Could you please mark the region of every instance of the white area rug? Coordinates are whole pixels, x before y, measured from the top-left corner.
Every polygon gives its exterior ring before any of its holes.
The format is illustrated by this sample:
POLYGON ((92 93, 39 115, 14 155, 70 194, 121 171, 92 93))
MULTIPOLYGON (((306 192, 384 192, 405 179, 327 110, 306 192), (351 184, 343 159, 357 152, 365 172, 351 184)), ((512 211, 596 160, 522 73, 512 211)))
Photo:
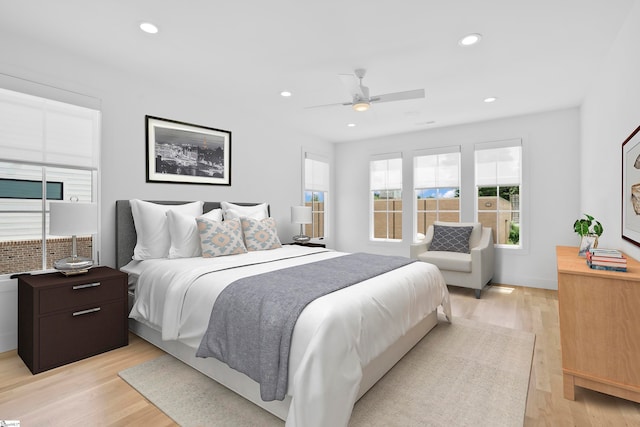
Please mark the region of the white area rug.
MULTIPOLYGON (((535 338, 535 334, 455 318, 452 324, 441 322, 420 342, 355 405, 350 426, 523 426, 529 379, 535 338)), ((284 426, 282 421, 169 355, 166 355, 123 371, 118 374, 151 402, 182 426, 284 426)))

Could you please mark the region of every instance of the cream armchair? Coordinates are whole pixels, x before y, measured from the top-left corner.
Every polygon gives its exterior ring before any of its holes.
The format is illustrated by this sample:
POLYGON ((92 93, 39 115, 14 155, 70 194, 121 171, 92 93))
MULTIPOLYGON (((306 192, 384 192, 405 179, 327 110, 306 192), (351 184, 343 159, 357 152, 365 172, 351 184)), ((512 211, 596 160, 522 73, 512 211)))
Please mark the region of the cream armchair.
POLYGON ((468 233, 468 229, 462 230, 439 228, 436 241, 434 245, 434 226, 429 226, 425 238, 421 241, 411 245, 410 252, 411 258, 436 265, 442 273, 448 285, 460 286, 475 289, 475 298, 480 298, 482 289, 491 281, 494 272, 495 258, 495 253, 492 229, 488 227, 484 227, 479 223, 459 223, 435 222, 435 226, 448 227, 473 227, 468 239, 469 247, 469 253, 458 252, 454 250, 460 250, 460 246, 465 244, 464 239, 468 233), (430 250, 432 248, 439 250, 430 250))

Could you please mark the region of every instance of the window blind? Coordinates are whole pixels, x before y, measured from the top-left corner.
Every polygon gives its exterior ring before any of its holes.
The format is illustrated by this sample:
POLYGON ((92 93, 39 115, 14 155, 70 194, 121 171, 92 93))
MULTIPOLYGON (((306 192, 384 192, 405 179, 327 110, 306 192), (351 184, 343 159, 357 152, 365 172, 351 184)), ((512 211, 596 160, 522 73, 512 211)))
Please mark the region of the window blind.
POLYGON ((495 144, 488 144, 485 149, 482 144, 476 145, 476 185, 481 186, 514 185, 520 184, 521 180, 521 155, 522 147, 519 139, 506 143, 511 145, 496 146, 495 144))
POLYGON ((0 88, 0 156, 2 160, 43 165, 97 169, 99 161, 99 111, 8 90, 0 88))
POLYGON ((370 165, 370 190, 391 189, 402 189, 402 157, 396 157, 384 158, 376 157, 371 160, 370 165))
POLYGON ((452 152, 450 153, 436 154, 420 156, 414 158, 414 188, 460 187, 460 152, 452 152))
POLYGON ((305 164, 304 168, 305 174, 305 190, 316 191, 320 191, 329 192, 329 163, 322 157, 308 153, 305 153, 305 164))

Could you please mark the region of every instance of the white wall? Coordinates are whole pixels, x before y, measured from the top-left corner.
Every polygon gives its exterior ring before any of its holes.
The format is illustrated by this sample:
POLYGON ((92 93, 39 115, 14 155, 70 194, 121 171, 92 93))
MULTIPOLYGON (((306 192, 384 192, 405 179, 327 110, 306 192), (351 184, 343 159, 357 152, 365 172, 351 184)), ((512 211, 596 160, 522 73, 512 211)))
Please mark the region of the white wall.
POLYGON ((332 155, 333 145, 296 132, 263 116, 260 111, 251 111, 229 100, 181 90, 179 81, 172 87, 155 82, 152 69, 148 76, 129 75, 45 46, 32 44, 24 40, 11 40, 10 36, 1 35, 0 40, 0 73, 9 75, 89 95, 101 100, 102 122, 101 178, 102 225, 101 264, 114 266, 114 225, 115 218, 114 203, 117 199, 140 198, 163 200, 216 200, 269 202, 283 240, 297 233, 296 227, 290 223, 290 206, 301 202, 301 151, 303 147, 332 155), (145 182, 145 114, 232 131, 232 186, 189 185, 145 182))
MULTIPOLYGON (((174 88, 154 82, 153 70, 149 70, 149 76, 132 76, 96 63, 92 63, 59 50, 2 34, 0 28, 0 74, 7 75, 88 95, 100 100, 102 115, 101 183, 101 225, 100 264, 111 266, 115 265, 115 200, 137 198, 157 200, 265 201, 270 203, 272 216, 277 220, 280 238, 285 242, 299 231, 290 221, 290 206, 301 203, 301 153, 302 147, 332 156, 333 145, 295 132, 271 120, 267 120, 259 111, 250 111, 231 101, 196 93, 186 93, 179 89, 179 81, 174 88), (232 131, 232 186, 185 185, 145 182, 145 115, 152 115, 232 131)), ((16 312, 4 307, 17 307, 15 279, 0 282, 0 347, 0 352, 16 347, 16 312)))
POLYGON ((635 258, 640 260, 640 249, 621 238, 621 206, 621 144, 640 124, 640 57, 637 53, 640 39, 640 2, 636 2, 609 53, 600 71, 600 75, 585 98, 581 110, 581 161, 583 168, 581 174, 581 210, 596 217, 603 224, 604 232, 599 241, 601 247, 619 248, 635 258))
POLYGON ((464 221, 474 221, 474 194, 473 149, 475 143, 518 138, 523 140, 522 235, 524 250, 498 249, 494 283, 519 285, 557 289, 555 254, 555 245, 578 245, 577 236, 573 233, 572 226, 579 209, 580 181, 579 148, 579 109, 564 110, 444 128, 355 142, 337 144, 335 149, 337 191, 336 248, 350 252, 363 251, 408 256, 413 230, 412 207, 412 152, 420 149, 460 145, 462 153, 462 183, 461 196, 464 221), (403 243, 370 242, 369 237, 369 195, 368 190, 369 158, 372 154, 402 151, 404 168, 403 217, 403 243))

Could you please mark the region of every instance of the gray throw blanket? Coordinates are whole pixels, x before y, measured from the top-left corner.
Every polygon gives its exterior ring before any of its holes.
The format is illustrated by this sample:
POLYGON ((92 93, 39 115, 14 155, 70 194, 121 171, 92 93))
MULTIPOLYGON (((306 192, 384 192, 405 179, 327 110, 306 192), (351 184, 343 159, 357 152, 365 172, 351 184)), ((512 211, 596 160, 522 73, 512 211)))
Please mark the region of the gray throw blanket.
POLYGON ((196 353, 196 357, 214 357, 224 362, 234 369, 244 373, 260 384, 261 397, 264 401, 283 400, 287 392, 289 353, 294 326, 300 313, 310 302, 322 296, 406 265, 415 261, 404 257, 356 253, 239 279, 228 286, 221 292, 214 304, 208 328, 196 353))

